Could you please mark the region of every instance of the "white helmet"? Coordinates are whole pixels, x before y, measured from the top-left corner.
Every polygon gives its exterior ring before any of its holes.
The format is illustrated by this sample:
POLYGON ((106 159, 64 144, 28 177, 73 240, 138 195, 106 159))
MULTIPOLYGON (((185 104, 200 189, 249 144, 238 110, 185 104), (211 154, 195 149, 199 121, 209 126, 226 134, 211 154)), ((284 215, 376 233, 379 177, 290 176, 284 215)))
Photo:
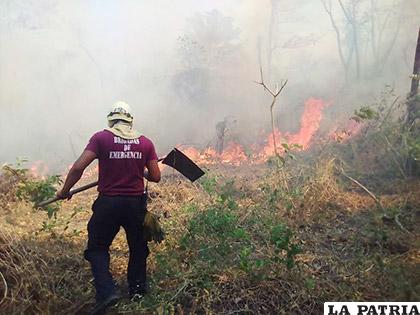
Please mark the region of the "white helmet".
POLYGON ((117 101, 119 102, 114 103, 112 107, 110 112, 107 117, 108 121, 121 120, 132 123, 131 122, 133 121, 133 117, 131 113, 131 107, 126 103, 122 101, 117 101))

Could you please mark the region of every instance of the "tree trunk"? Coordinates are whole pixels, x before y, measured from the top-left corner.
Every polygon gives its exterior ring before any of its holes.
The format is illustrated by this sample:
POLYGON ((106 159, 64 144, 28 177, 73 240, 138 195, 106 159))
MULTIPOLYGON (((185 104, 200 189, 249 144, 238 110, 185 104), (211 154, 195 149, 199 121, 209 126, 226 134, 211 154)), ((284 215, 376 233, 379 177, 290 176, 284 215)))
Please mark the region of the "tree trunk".
POLYGON ((413 75, 410 92, 409 99, 407 103, 407 123, 410 127, 418 116, 419 108, 419 101, 417 96, 418 94, 420 70, 420 28, 419 28, 417 44, 414 63, 413 70, 413 75))
POLYGON ((417 75, 417 77, 413 76, 411 87, 410 96, 412 97, 417 95, 418 91, 419 84, 419 80, 418 76, 420 71, 420 27, 419 30, 417 43, 417 46, 415 56, 415 58, 413 70, 413 75, 417 75))
MULTIPOLYGON (((420 75, 420 29, 419 27, 418 37, 415 55, 413 71, 413 75, 409 97, 407 101, 407 113, 406 124, 408 131, 412 137, 419 137, 419 133, 418 122, 420 115, 420 98, 418 94, 419 83, 420 75)), ((420 167, 419 162, 414 159, 410 157, 407 160, 407 171, 408 175, 413 176, 420 176, 420 167)))

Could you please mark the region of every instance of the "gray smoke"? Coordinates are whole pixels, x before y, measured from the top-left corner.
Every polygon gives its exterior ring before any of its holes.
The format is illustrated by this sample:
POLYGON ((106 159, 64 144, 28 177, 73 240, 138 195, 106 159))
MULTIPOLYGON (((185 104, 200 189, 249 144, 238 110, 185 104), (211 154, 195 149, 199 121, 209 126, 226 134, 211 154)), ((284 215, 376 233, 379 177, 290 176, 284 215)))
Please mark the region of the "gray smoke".
POLYGON ((297 128, 305 99, 312 96, 333 101, 328 114, 343 119, 355 108, 372 100, 387 84, 393 86, 398 93, 404 95, 408 90, 420 17, 420 4, 418 0, 344 0, 345 9, 353 8, 355 29, 335 0, 330 8, 328 0, 283 0, 179 1, 163 0, 153 1, 117 0, 75 1, 40 0, 1 0, 0 5, 0 142, 2 146, 0 162, 13 162, 17 156, 49 162, 53 169, 59 169, 70 163, 80 154, 92 133, 105 127, 108 110, 114 101, 125 100, 134 110, 136 127, 155 142, 161 156, 173 146, 186 143, 204 147, 216 134, 215 125, 227 117, 231 124, 232 133, 241 141, 250 141, 258 131, 269 126, 269 97, 253 80, 259 80, 259 63, 263 67, 266 81, 272 86, 286 78, 289 82, 276 107, 277 124, 282 131, 293 131, 297 128), (327 12, 329 8, 340 34, 340 41, 347 66, 346 70, 338 54, 336 33, 327 12), (359 45, 354 47, 354 31, 359 45))

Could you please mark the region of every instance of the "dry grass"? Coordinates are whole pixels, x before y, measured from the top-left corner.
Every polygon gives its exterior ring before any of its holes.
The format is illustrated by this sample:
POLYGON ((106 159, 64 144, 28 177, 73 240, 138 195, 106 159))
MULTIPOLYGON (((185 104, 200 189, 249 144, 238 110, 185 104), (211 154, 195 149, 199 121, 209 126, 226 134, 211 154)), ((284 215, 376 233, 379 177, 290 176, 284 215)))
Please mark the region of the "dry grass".
MULTIPOLYGON (((410 234, 402 230, 392 221, 386 221, 375 209, 371 198, 348 182, 344 181, 336 171, 334 160, 326 160, 311 168, 302 168, 297 171, 249 167, 213 170, 201 184, 192 184, 171 173, 161 184, 149 186, 151 194, 150 210, 159 214, 167 235, 164 243, 152 246, 149 267, 152 289, 151 294, 139 303, 121 302, 119 306, 108 313, 132 314, 169 313, 265 314, 269 313, 300 314, 319 314, 325 300, 417 300, 420 286, 420 236, 417 227, 420 222, 420 186, 418 182, 408 184, 402 191, 381 196, 384 207, 390 211, 398 211, 400 220, 410 234), (236 203, 235 207, 221 209, 234 217, 234 225, 228 228, 244 230, 249 237, 239 238, 227 236, 233 246, 214 250, 223 240, 200 223, 199 218, 208 220, 209 209, 218 205, 224 192, 236 203), (270 228, 281 221, 294 229, 293 242, 300 244, 302 251, 297 257, 298 266, 288 271, 283 263, 274 262, 275 249, 269 240, 270 228), (225 258, 211 264, 202 251, 225 258), (192 228, 199 232, 186 243, 182 241, 192 228), (267 266, 254 267, 257 260, 266 260, 267 266), (247 256, 241 256, 240 252, 249 247, 253 251, 247 256), (249 269, 240 263, 251 263, 249 269), (219 191, 222 185, 226 191, 219 191)), ((32 211, 30 205, 11 199, 10 194, 0 204, 0 314, 60 314, 85 313, 91 306, 94 293, 88 264, 82 258, 86 237, 85 227, 90 214, 89 209, 96 193, 92 191, 75 197, 62 205, 57 222, 47 231, 40 231, 41 223, 46 217, 45 213, 32 211), (67 224, 76 207, 85 210, 77 213, 67 224)), ((125 271, 128 251, 121 232, 113 244, 111 251, 113 273, 120 287, 125 291, 125 271)))
MULTIPOLYGON (((321 161, 315 167, 313 171, 303 185, 303 201, 306 206, 306 209, 309 215, 327 211, 333 209, 342 209, 346 210, 351 209, 360 209, 360 196, 351 193, 345 190, 339 183, 339 174, 337 174, 336 166, 336 162, 333 158, 329 160, 321 161)), ((363 204, 367 200, 362 200, 363 204)))
POLYGON ((62 312, 64 307, 68 312, 73 313, 80 307, 83 301, 77 301, 77 296, 86 297, 89 290, 84 282, 88 277, 88 271, 84 268, 79 253, 79 244, 63 239, 51 241, 42 237, 34 239, 17 237, 2 231, 0 235, 0 268, 3 280, 2 289, 3 297, 1 305, 1 309, 4 314, 56 314, 62 312))

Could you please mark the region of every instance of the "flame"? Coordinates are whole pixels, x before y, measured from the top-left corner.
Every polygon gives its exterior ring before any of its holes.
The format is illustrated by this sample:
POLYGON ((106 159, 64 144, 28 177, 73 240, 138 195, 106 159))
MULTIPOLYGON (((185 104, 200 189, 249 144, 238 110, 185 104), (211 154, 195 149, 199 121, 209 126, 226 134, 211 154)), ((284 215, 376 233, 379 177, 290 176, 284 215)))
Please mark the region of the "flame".
POLYGON ((201 155, 200 151, 193 147, 186 147, 186 148, 182 150, 184 154, 188 156, 189 158, 193 160, 197 160, 201 159, 201 155))
POLYGON ((247 155, 245 154, 244 149, 241 145, 233 142, 230 142, 220 156, 220 159, 222 163, 226 163, 235 165, 239 165, 242 163, 247 161, 248 159, 247 155))
POLYGON ((275 154, 274 145, 274 137, 276 140, 276 145, 277 151, 282 152, 280 148, 280 143, 284 141, 284 137, 280 131, 276 128, 274 131, 274 135, 273 137, 273 132, 271 132, 267 135, 266 136, 266 144, 259 155, 265 157, 273 156, 275 154))
MULTIPOLYGON (((193 147, 188 147, 182 148, 182 151, 194 161, 197 163, 208 164, 224 163, 234 165, 239 165, 243 163, 259 164, 265 162, 269 157, 274 155, 274 143, 273 132, 258 133, 263 135, 263 140, 258 143, 249 146, 250 151, 247 155, 243 145, 233 142, 229 142, 220 155, 211 147, 206 148, 203 152, 193 147)), ((283 155, 284 149, 281 143, 298 144, 305 150, 309 148, 312 140, 319 128, 322 117, 322 113, 323 109, 332 103, 323 101, 325 100, 314 98, 309 98, 304 105, 304 110, 300 122, 300 128, 298 132, 293 134, 287 133, 283 133, 277 129, 274 130, 274 136, 276 140, 277 152, 283 155)))
MULTIPOLYGON (((318 130, 322 119, 322 113, 323 109, 331 104, 331 102, 326 102, 321 99, 309 98, 305 103, 303 114, 301 115, 300 128, 298 132, 294 134, 287 133, 283 134, 277 129, 275 129, 274 134, 277 146, 277 151, 281 154, 284 150, 281 144, 285 142, 289 144, 297 144, 301 146, 303 150, 308 149, 312 139, 318 130)), ((259 155, 261 157, 266 158, 274 155, 274 143, 273 134, 272 132, 267 135, 267 143, 261 151, 259 155)))
MULTIPOLYGON (((189 146, 182 145, 178 146, 184 154, 196 163, 205 165, 220 164, 240 165, 245 163, 252 164, 260 164, 265 162, 270 157, 274 155, 274 145, 273 132, 261 130, 257 134, 258 141, 245 147, 244 145, 233 141, 228 142, 223 151, 220 155, 213 147, 208 147, 202 150, 189 146)), ((310 148, 314 138, 320 127, 323 110, 327 107, 331 105, 331 101, 325 101, 321 99, 311 97, 305 101, 302 115, 300 119, 300 129, 295 133, 283 132, 278 129, 273 130, 278 154, 284 154, 285 150, 281 143, 286 143, 289 145, 296 144, 301 146, 301 150, 306 150, 310 148)), ((340 142, 344 141, 361 130, 362 125, 352 120, 350 120, 347 126, 342 130, 330 133, 330 138, 340 142)), ((48 168, 45 163, 41 161, 36 161, 31 168, 32 172, 42 176, 48 173, 48 168)), ((98 165, 96 165, 88 168, 84 173, 82 179, 98 178, 98 165)), ((72 165, 69 165, 65 171, 65 174, 71 169, 72 165)), ((165 168, 161 163, 161 169, 165 168)))
POLYGON ((300 129, 298 133, 290 135, 288 133, 286 136, 287 142, 291 144, 298 144, 302 146, 304 150, 308 148, 313 137, 320 127, 320 123, 322 119, 322 113, 323 109, 331 104, 330 102, 326 103, 322 99, 310 98, 305 101, 304 111, 302 115, 300 125, 300 129))
POLYGON ((38 177, 44 179, 47 174, 48 174, 49 170, 48 166, 47 165, 44 161, 40 160, 36 160, 38 161, 33 162, 31 166, 29 167, 30 173, 36 177, 38 177))
POLYGON ((330 133, 329 137, 335 141, 341 143, 343 143, 347 141, 352 137, 360 132, 363 126, 363 124, 351 119, 344 128, 341 129, 337 129, 330 133))

